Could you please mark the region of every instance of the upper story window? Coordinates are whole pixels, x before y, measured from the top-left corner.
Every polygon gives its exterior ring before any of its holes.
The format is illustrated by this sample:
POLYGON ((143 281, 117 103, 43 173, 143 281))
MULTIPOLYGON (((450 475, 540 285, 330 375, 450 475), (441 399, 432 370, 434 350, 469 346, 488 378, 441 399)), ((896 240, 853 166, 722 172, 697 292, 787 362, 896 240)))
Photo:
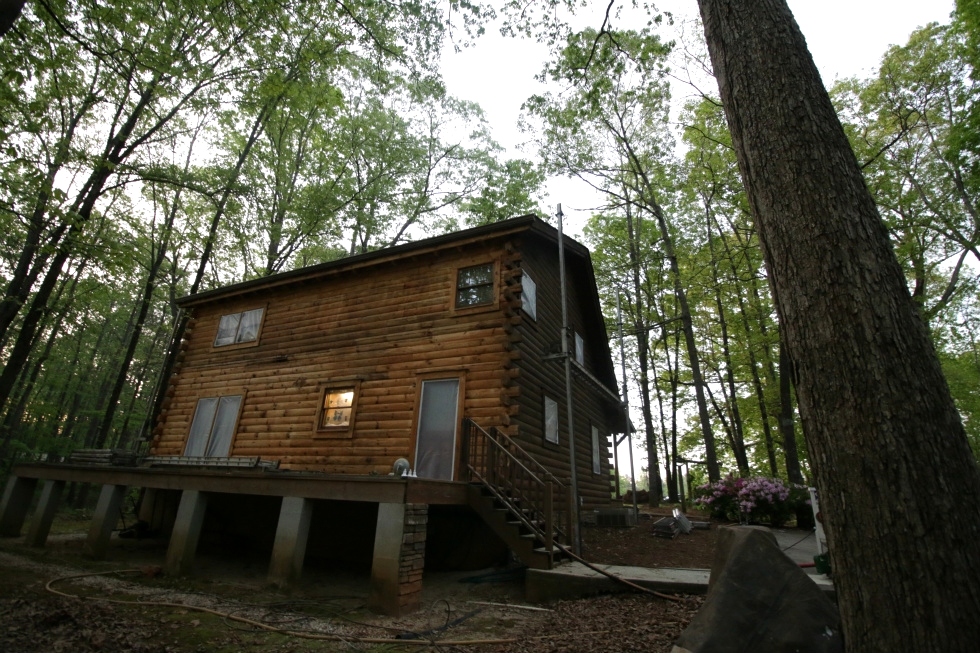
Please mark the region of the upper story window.
POLYGON ((456 309, 493 304, 495 299, 494 292, 494 262, 459 269, 457 275, 455 305, 456 309))
POLYGON ((521 294, 522 308, 533 320, 536 320, 536 285, 532 278, 525 272, 522 272, 522 279, 521 284, 522 290, 521 294))
POLYGON ((574 335, 575 360, 580 364, 583 365, 585 364, 584 353, 584 339, 577 331, 574 335))
POLYGON ((263 307, 237 313, 221 316, 217 334, 214 341, 214 346, 217 347, 256 341, 264 312, 263 307))

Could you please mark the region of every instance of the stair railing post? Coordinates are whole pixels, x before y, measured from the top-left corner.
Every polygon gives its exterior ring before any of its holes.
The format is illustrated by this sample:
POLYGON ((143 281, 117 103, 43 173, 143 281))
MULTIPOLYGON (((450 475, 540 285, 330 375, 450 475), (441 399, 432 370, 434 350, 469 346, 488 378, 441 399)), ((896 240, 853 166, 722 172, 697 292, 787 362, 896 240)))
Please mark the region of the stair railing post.
POLYGON ((486 441, 487 461, 487 479, 494 488, 499 488, 499 482, 497 476, 497 466, 496 461, 497 455, 496 448, 493 444, 492 439, 487 435, 483 435, 486 441))
POLYGON ((544 488, 544 514, 545 546, 549 556, 553 553, 554 522, 553 505, 553 486, 551 482, 547 481, 544 488))
POLYGON ((463 438, 461 455, 463 462, 463 467, 467 481, 473 481, 473 476, 472 472, 473 466, 470 456, 471 446, 471 439, 473 435, 473 428, 469 418, 464 418, 463 423, 463 438))

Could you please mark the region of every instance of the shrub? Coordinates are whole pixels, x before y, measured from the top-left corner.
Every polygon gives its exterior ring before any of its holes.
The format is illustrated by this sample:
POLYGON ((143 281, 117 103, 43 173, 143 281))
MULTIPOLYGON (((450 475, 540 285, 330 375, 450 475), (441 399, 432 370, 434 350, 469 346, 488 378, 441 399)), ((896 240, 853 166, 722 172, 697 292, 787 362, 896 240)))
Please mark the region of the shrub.
POLYGON ((805 486, 787 485, 779 478, 754 477, 746 478, 736 478, 732 474, 719 481, 698 486, 694 503, 700 507, 709 511, 712 517, 731 521, 765 523, 775 527, 781 527, 791 516, 795 515, 798 507, 810 504, 805 486))

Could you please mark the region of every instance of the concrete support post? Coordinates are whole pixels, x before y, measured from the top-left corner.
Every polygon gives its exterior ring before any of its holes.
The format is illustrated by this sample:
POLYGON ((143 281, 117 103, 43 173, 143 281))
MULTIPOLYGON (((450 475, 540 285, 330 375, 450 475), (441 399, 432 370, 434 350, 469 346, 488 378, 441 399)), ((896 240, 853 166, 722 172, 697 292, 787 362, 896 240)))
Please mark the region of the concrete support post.
POLYGON ((186 575, 192 568, 207 506, 207 494, 196 490, 183 490, 166 557, 164 569, 167 574, 174 576, 186 575))
POLYGON ((390 615, 398 615, 399 567, 404 526, 405 504, 399 503, 379 503, 371 575, 371 584, 368 602, 368 609, 390 615))
POLYGON ((301 574, 306 551, 313 504, 311 500, 298 497, 283 497, 268 576, 268 582, 277 586, 285 586, 298 579, 301 574))
POLYGON ((31 522, 26 540, 26 545, 34 547, 43 547, 46 542, 53 520, 58 508, 66 481, 56 480, 46 480, 43 487, 41 496, 31 522))
POLYGON ((369 609, 391 615, 402 615, 418 609, 421 600, 422 578, 427 527, 428 506, 424 504, 384 504, 379 504, 372 569, 371 588, 368 603, 369 609))
POLYGON ((102 488, 84 548, 85 554, 95 559, 105 559, 111 534, 120 519, 120 509, 127 486, 106 484, 102 488))
POLYGON ((0 505, 0 537, 18 537, 20 533, 30 507, 37 484, 37 479, 12 476, 8 479, 0 505))

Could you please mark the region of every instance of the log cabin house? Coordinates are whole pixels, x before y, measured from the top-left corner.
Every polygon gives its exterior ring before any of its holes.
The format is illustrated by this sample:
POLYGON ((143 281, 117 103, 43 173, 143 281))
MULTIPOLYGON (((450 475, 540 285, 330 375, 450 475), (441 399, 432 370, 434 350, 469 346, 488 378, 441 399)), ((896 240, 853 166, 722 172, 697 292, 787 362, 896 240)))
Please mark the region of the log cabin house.
POLYGON ((131 486, 143 488, 141 519, 170 538, 165 569, 176 574, 190 571, 199 542, 214 530, 273 549, 269 581, 286 584, 300 573, 307 553, 342 557, 370 551, 371 606, 394 615, 417 608, 423 568, 445 564, 480 564, 506 547, 529 566, 550 567, 557 552, 554 543, 571 537, 576 498, 571 496, 565 361, 570 361, 579 512, 586 517, 611 504, 610 435, 623 431, 624 421, 589 251, 565 236, 568 317, 567 354, 563 354, 558 231, 534 216, 525 216, 203 292, 178 301, 191 318, 146 458, 140 464, 21 464, 15 468, 0 510, 0 535, 19 534, 38 479, 46 481, 26 539, 42 546, 65 481, 97 482, 104 485, 87 545, 92 555, 104 555, 124 489, 131 486), (461 532, 484 546, 461 545, 461 532))

